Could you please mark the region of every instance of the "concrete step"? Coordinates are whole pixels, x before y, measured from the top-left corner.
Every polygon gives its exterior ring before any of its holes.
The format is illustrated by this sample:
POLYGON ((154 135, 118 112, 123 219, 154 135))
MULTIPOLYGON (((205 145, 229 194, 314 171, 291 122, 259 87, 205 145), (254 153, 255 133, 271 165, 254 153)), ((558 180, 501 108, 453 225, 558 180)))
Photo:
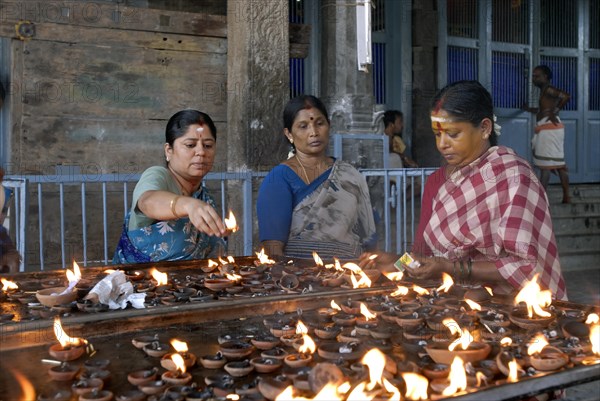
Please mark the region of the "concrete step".
POLYGON ((593 269, 600 269, 600 250, 588 250, 588 253, 581 253, 578 251, 571 251, 559 252, 560 263, 563 271, 577 271, 593 269))
POLYGON ((583 233, 592 234, 600 232, 600 214, 595 215, 581 216, 571 216, 553 217, 552 220, 555 236, 571 234, 583 233))
POLYGON ((582 216, 580 215, 589 216, 600 216, 600 197, 596 200, 574 200, 569 204, 564 204, 560 203, 556 204, 550 204, 550 212, 553 217, 563 217, 582 216))
POLYGON ((573 233, 567 234, 561 233, 555 235, 559 251, 558 253, 579 251, 586 252, 593 251, 600 252, 600 233, 591 234, 589 233, 573 233))
MULTIPOLYGON (((571 196, 572 200, 581 200, 600 199, 600 184, 575 184, 574 185, 570 185, 569 192, 571 196)), ((550 184, 547 189, 547 194, 549 199, 551 203, 560 203, 562 199, 562 187, 557 184, 550 184)))

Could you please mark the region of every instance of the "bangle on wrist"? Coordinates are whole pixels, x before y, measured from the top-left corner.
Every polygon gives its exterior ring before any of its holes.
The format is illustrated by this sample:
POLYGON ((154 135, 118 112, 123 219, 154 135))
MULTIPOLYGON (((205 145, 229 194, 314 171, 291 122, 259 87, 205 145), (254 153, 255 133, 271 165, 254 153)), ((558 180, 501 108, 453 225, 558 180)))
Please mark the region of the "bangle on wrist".
POLYGON ((176 205, 180 197, 181 196, 177 195, 175 197, 171 199, 170 204, 170 209, 173 215, 176 219, 178 219, 182 216, 179 216, 176 212, 176 205))

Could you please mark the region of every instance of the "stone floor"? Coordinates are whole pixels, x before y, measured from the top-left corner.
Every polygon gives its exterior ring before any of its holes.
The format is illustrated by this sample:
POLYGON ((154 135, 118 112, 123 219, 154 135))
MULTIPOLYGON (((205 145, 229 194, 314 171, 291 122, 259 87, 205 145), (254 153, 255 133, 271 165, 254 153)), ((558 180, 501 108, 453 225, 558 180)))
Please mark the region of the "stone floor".
MULTIPOLYGON (((579 271, 565 272, 564 276, 567 286, 567 290, 570 301, 578 303, 600 306, 600 267, 599 268, 579 271)), ((571 401, 600 401, 600 381, 596 381, 577 386, 567 389, 567 396, 566 400, 571 401)))

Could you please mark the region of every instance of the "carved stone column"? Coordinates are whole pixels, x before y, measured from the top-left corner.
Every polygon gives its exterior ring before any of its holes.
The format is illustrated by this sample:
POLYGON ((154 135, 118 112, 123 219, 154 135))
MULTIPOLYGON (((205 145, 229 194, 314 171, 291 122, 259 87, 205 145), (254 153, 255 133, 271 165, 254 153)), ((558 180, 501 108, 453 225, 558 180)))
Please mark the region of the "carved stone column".
MULTIPOLYGON (((227 0, 227 11, 228 60, 227 65, 227 166, 229 171, 258 170, 267 170, 276 165, 286 156, 288 146, 283 134, 282 112, 289 95, 289 61, 288 0, 227 0)), ((232 181, 228 190, 228 206, 241 216, 242 207, 239 186, 241 182, 232 181)), ((229 254, 242 254, 241 235, 237 234, 230 238, 229 254)))

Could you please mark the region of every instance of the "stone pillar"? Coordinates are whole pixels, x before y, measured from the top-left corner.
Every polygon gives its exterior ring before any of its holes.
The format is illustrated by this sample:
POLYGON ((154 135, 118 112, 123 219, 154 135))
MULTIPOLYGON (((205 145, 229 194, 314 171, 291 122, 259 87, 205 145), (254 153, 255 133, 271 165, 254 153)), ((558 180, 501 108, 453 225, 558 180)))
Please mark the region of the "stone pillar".
POLYGON ((436 65, 436 54, 438 42, 438 14, 435 8, 437 0, 428 0, 424 1, 413 1, 413 115, 413 153, 420 166, 439 166, 441 161, 439 153, 436 149, 435 139, 431 129, 430 112, 430 104, 437 90, 436 84, 437 68, 446 68, 445 64, 441 66, 436 65))
POLYGON ((321 59, 322 73, 321 80, 322 84, 321 95, 330 113, 332 121, 332 131, 338 133, 363 133, 374 132, 373 122, 374 100, 371 73, 359 71, 357 67, 356 31, 356 14, 357 0, 322 0, 322 45, 321 59))
MULTIPOLYGON (((289 45, 288 0, 227 0, 227 11, 228 60, 227 67, 227 171, 242 171, 248 169, 257 171, 269 169, 283 160, 288 150, 288 146, 283 134, 282 111, 289 97, 289 45)), ((242 216, 240 183, 232 181, 228 189, 228 206, 242 216)), ((242 235, 237 234, 230 238, 229 254, 242 254, 242 235)), ((252 213, 255 213, 254 203, 252 213)))

